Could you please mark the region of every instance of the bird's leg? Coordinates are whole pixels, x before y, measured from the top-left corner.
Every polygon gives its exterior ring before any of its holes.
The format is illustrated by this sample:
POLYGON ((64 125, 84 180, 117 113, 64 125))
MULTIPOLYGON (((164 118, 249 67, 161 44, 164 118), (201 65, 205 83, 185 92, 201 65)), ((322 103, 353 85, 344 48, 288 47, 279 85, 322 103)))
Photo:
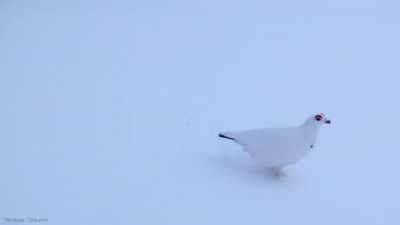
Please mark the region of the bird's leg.
POLYGON ((284 174, 281 169, 282 168, 276 167, 272 167, 271 170, 272 175, 277 178, 283 177, 284 175, 284 174))

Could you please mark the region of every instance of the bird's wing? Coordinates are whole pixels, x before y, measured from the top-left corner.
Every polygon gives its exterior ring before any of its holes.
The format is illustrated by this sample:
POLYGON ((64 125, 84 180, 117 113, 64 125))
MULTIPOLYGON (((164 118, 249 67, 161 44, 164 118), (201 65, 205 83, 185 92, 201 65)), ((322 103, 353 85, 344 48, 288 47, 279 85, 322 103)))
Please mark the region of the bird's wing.
POLYGON ((286 127, 282 128, 269 128, 257 129, 234 133, 233 137, 241 144, 246 146, 250 146, 260 148, 266 148, 264 147, 272 148, 276 147, 289 145, 296 139, 297 133, 296 129, 291 127, 286 127))

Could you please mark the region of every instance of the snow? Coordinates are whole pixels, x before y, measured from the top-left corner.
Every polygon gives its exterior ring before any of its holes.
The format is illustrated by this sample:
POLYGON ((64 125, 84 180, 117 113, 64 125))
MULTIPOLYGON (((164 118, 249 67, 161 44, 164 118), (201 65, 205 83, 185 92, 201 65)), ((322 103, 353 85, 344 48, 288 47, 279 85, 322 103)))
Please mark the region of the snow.
POLYGON ((193 1, 42 1, 1 1, 0 6, 0 135, 0 223, 7 223, 5 218, 48 217, 46 224, 169 224, 173 225, 188 224, 397 224, 400 198, 398 135, 400 109, 398 105, 400 17, 398 11, 400 4, 394 1, 344 0, 325 2, 308 0, 302 1, 193 1), (219 131, 300 124, 309 114, 325 111, 334 124, 322 128, 314 151, 298 163, 286 169, 287 177, 277 180, 269 177, 237 146, 216 137, 219 131))

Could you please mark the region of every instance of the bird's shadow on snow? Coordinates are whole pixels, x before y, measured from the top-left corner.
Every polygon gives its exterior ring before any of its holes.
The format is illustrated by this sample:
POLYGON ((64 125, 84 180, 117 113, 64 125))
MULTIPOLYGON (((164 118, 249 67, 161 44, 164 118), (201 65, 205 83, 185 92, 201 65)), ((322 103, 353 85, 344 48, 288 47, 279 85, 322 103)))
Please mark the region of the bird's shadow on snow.
POLYGON ((294 182, 290 175, 285 170, 280 174, 276 174, 272 172, 270 168, 265 168, 255 164, 253 160, 249 156, 244 153, 221 152, 221 153, 207 157, 207 161, 218 168, 219 171, 226 171, 222 173, 228 172, 229 176, 234 178, 241 179, 248 181, 260 183, 277 183, 275 184, 289 183, 294 182))

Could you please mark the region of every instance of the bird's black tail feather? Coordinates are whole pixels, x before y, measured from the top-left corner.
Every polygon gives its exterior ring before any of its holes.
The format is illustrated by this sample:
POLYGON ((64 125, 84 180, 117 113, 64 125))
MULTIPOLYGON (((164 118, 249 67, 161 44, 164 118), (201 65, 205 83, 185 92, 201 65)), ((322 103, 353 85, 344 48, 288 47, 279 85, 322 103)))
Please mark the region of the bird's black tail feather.
POLYGON ((219 137, 229 139, 235 141, 237 140, 231 137, 225 136, 227 135, 219 134, 219 137))

